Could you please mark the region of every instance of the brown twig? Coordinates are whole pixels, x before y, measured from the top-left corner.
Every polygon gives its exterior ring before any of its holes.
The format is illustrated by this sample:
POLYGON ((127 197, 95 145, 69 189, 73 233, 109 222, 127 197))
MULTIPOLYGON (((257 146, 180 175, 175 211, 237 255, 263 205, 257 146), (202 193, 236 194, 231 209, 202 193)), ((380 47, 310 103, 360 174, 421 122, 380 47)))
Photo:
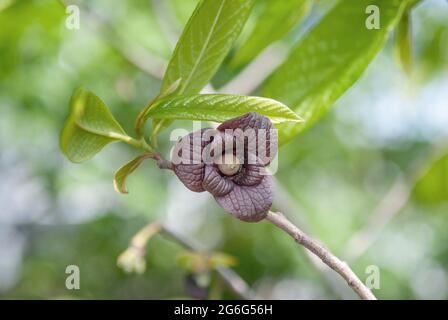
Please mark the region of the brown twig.
MULTIPOLYGON (((294 216, 288 213, 287 217, 295 224, 300 225, 302 230, 307 233, 312 235, 308 221, 306 219, 305 209, 296 202, 291 196, 288 190, 285 189, 280 183, 276 177, 273 177, 275 191, 274 208, 281 212, 295 213, 294 216)), ((323 264, 321 260, 310 251, 306 250, 306 256, 313 267, 320 273, 321 273, 326 283, 329 290, 335 295, 344 299, 352 299, 353 295, 353 291, 349 287, 345 286, 345 283, 338 278, 338 276, 323 264)))
MULTIPOLYGON (((328 266, 341 275, 348 284, 362 299, 371 300, 377 300, 373 294, 359 279, 346 263, 342 261, 331 253, 328 249, 323 246, 310 237, 291 222, 282 213, 277 213, 269 212, 266 219, 274 224, 294 238, 297 242, 306 248, 328 266)), ((237 294, 242 298, 249 299, 254 297, 246 283, 235 273, 229 268, 216 268, 217 273, 233 292, 237 294)), ((190 240, 185 238, 169 229, 163 225, 160 232, 168 236, 189 250, 203 252, 202 248, 197 244, 190 240)), ((163 158, 162 154, 156 153, 152 158, 157 161, 159 167, 163 169, 173 169, 171 162, 163 158)))
POLYGON ((266 219, 287 233, 298 243, 310 251, 322 260, 329 267, 341 275, 351 288, 358 294, 361 299, 368 300, 376 300, 376 298, 371 291, 356 275, 347 264, 335 256, 326 248, 310 237, 292 223, 281 213, 275 213, 270 211, 267 216, 266 219))
POLYGON ((161 169, 173 170, 173 165, 171 161, 167 160, 159 153, 155 153, 150 157, 155 160, 156 160, 158 167, 161 169))

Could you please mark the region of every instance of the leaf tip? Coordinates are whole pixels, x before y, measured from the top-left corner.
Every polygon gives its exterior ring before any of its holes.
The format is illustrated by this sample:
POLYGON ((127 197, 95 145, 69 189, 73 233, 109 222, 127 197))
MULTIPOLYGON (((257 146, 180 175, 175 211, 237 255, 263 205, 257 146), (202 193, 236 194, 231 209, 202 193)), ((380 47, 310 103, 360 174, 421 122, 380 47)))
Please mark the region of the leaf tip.
POLYGON ((127 190, 125 185, 123 184, 119 184, 116 179, 117 178, 114 178, 113 183, 114 189, 117 193, 122 194, 129 194, 128 190, 127 190))
POLYGON ((113 182, 114 188, 117 193, 123 194, 127 194, 129 193, 126 187, 126 181, 127 177, 137 169, 143 161, 149 157, 147 153, 144 154, 139 156, 124 165, 118 169, 115 173, 113 182))
POLYGON ((305 119, 299 116, 298 114, 294 113, 295 117, 295 120, 294 118, 293 122, 300 123, 305 122, 305 119))

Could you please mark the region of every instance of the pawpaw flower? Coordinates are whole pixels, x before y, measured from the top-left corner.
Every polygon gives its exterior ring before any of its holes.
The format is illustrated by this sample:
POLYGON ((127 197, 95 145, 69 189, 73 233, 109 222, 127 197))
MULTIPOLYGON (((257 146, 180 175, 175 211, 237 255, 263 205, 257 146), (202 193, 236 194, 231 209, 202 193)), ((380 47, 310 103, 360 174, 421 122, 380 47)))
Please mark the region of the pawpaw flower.
POLYGON ((187 188, 195 192, 202 192, 206 191, 212 194, 220 206, 226 211, 241 220, 249 222, 255 222, 264 218, 272 205, 273 195, 273 185, 272 178, 267 172, 265 167, 272 161, 276 154, 278 142, 277 133, 269 119, 254 112, 238 117, 224 122, 215 129, 202 129, 185 136, 177 143, 172 154, 173 168, 176 175, 187 188))

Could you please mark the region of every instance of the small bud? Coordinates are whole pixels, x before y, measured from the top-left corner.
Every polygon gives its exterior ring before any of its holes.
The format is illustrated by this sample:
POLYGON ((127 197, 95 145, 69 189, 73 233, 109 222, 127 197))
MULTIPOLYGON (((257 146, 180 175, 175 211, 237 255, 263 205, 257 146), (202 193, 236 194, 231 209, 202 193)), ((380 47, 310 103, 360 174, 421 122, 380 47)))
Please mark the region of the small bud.
POLYGON ((127 273, 143 274, 146 268, 145 254, 141 249, 136 247, 130 246, 118 257, 117 261, 117 265, 127 273))

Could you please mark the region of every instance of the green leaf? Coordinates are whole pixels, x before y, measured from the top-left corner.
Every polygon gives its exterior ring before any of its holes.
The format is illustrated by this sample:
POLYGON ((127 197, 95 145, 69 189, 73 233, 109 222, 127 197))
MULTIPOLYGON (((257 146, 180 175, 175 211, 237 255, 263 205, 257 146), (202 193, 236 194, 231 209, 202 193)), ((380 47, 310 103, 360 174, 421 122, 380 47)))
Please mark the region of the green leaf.
POLYGON ((70 104, 70 112, 60 136, 60 147, 69 160, 73 162, 78 163, 88 160, 101 150, 105 145, 118 140, 128 141, 130 139, 101 100, 94 93, 79 88, 72 97, 70 104))
POLYGON ((262 95, 278 100, 292 107, 294 111, 304 117, 305 122, 297 124, 286 124, 281 126, 279 133, 284 142, 289 140, 313 124, 328 111, 331 106, 362 74, 371 61, 384 46, 390 32, 397 24, 407 4, 407 0, 357 0, 355 1, 339 1, 303 39, 294 47, 286 60, 266 81, 262 90, 262 95), (366 12, 366 8, 370 5, 375 5, 379 8, 380 16, 380 29, 367 29, 365 20, 372 15, 366 12))
POLYGON ((397 57, 403 68, 408 74, 411 72, 412 60, 411 34, 411 19, 409 10, 406 10, 403 15, 399 23, 395 32, 395 48, 397 57))
MULTIPOLYGON (((198 93, 210 80, 215 73, 225 57, 228 53, 233 43, 240 33, 250 13, 255 0, 201 0, 189 20, 178 42, 163 79, 161 91, 163 91, 172 83, 181 77, 182 80, 176 94, 198 93)), ((156 120, 153 124, 153 136, 169 125, 171 121, 165 120, 156 120)))
POLYGON ((291 122, 298 122, 302 119, 282 103, 271 99, 258 97, 221 94, 195 94, 193 95, 183 95, 166 98, 158 101, 155 107, 149 112, 149 116, 154 118, 175 119, 198 120, 222 122, 249 112, 256 112, 262 115, 269 117, 273 123, 291 122))
POLYGON ((438 157, 429 163, 425 173, 420 178, 416 183, 413 192, 414 198, 420 203, 428 205, 437 205, 443 203, 448 203, 448 153, 441 157, 438 157))
POLYGON ((248 17, 254 2, 253 0, 202 0, 198 5, 186 26, 178 42, 165 74, 162 85, 162 91, 177 79, 182 78, 182 80, 178 90, 177 94, 197 93, 208 83, 226 56, 248 17))
POLYGON ((231 65, 235 67, 248 63, 272 43, 280 39, 284 36, 297 24, 306 16, 311 8, 312 4, 312 0, 299 0, 277 1, 267 0, 266 7, 258 18, 252 31, 246 42, 240 48, 232 60, 231 65))
POLYGON ((144 160, 150 158, 151 154, 146 153, 144 154, 139 156, 124 165, 117 170, 114 176, 114 187, 115 189, 118 193, 127 194, 128 192, 125 185, 127 177, 137 169, 144 160))

